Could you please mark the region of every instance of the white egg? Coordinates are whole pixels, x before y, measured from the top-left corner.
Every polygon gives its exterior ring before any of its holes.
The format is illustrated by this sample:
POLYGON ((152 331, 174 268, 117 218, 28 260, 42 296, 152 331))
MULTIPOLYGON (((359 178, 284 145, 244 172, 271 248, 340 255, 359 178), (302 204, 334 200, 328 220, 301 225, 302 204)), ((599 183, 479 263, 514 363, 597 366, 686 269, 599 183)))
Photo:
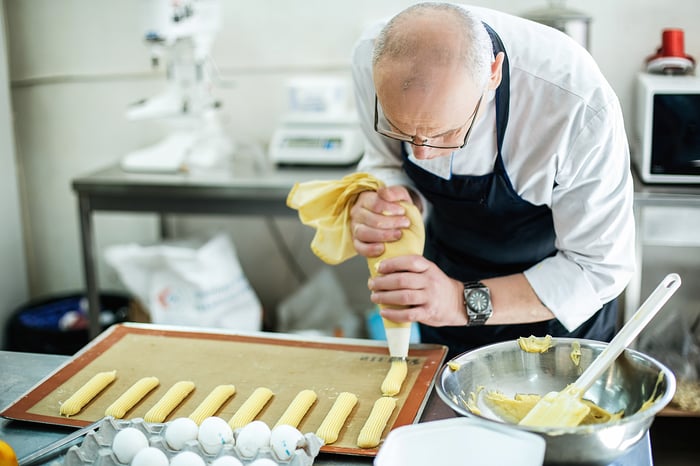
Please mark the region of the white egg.
POLYGON ((170 462, 170 466, 206 466, 205 461, 197 454, 193 452, 189 451, 185 451, 178 454, 172 458, 170 462))
POLYGON ((187 442, 192 440, 196 440, 197 438, 199 427, 191 418, 176 418, 168 424, 165 431, 165 439, 170 448, 177 450, 182 449, 187 442))
POLYGON ((252 462, 249 466, 278 466, 278 464, 274 461, 270 459, 266 458, 261 458, 252 462))
POLYGON ((236 445, 240 453, 247 458, 253 457, 260 448, 269 446, 271 432, 268 426, 262 421, 254 421, 241 428, 236 439, 236 445))
POLYGON ((243 463, 234 457, 229 455, 225 455, 218 458, 211 463, 211 466, 243 466, 243 463))
POLYGON ((297 429, 289 425, 279 425, 272 430, 270 440, 270 445, 277 458, 283 461, 285 461, 291 458, 300 442, 304 439, 303 434, 297 429))
POLYGON ((210 454, 216 454, 222 449, 224 445, 233 441, 233 432, 231 428, 225 420, 219 417, 210 417, 203 420, 199 428, 199 432, 197 438, 204 450, 210 454))
POLYGON ((148 447, 139 451, 134 457, 131 463, 131 466, 168 466, 169 462, 168 458, 163 451, 154 447, 148 447))
POLYGON ((145 434, 141 431, 132 427, 128 427, 119 431, 118 431, 113 440, 112 449, 118 460, 122 463, 130 463, 136 454, 141 450, 149 446, 148 440, 145 434))

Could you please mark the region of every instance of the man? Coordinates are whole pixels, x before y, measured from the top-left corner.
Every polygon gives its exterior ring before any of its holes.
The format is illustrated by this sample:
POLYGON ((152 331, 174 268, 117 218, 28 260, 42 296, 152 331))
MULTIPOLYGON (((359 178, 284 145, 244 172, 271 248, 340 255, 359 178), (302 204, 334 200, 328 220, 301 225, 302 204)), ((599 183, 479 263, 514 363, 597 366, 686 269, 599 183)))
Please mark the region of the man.
POLYGON ((488 9, 431 3, 415 5, 398 14, 379 31, 370 31, 358 42, 353 55, 353 73, 357 105, 366 139, 366 152, 357 170, 371 172, 388 186, 377 192, 362 192, 351 210, 353 242, 358 253, 369 258, 381 254, 385 242, 398 240, 408 221, 398 201, 416 202, 426 218, 425 256, 404 256, 381 262, 379 276, 369 281, 372 302, 395 308, 381 311, 388 320, 420 322, 422 341, 448 344, 451 356, 484 344, 532 335, 570 336, 610 341, 616 329, 616 299, 630 279, 634 264, 633 188, 629 165, 629 151, 619 101, 589 54, 569 37, 551 28, 488 9))

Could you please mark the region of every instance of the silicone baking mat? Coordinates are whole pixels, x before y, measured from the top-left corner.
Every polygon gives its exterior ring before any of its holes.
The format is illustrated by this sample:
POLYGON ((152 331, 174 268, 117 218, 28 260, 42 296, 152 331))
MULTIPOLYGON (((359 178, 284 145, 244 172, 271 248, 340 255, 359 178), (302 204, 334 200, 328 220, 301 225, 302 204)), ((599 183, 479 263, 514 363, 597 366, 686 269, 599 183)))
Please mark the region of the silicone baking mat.
MULTIPOLYGON (((257 387, 265 386, 275 394, 257 418, 273 426, 298 392, 305 389, 315 390, 318 398, 298 427, 301 432, 315 432, 339 393, 345 391, 357 394, 358 401, 335 443, 322 448, 323 452, 371 456, 376 454, 376 449, 361 449, 356 446, 356 439, 376 399, 381 396, 380 386, 390 366, 386 344, 369 340, 322 338, 314 340, 274 333, 241 334, 143 324, 117 324, 103 333, 66 363, 17 400, 0 414, 6 418, 52 424, 82 427, 102 418, 107 407, 139 378, 150 376, 158 377, 160 384, 126 415, 127 419, 142 417, 173 383, 183 380, 194 381, 196 388, 167 419, 188 416, 215 386, 222 384, 235 384, 236 392, 216 414, 228 421, 240 406, 257 387), (60 404, 98 372, 117 370, 117 378, 77 415, 67 418, 59 414, 60 404)), ((401 391, 396 397, 397 406, 381 438, 392 428, 417 422, 431 390, 437 373, 445 358, 446 347, 438 345, 413 345, 409 351, 408 374, 401 391)))

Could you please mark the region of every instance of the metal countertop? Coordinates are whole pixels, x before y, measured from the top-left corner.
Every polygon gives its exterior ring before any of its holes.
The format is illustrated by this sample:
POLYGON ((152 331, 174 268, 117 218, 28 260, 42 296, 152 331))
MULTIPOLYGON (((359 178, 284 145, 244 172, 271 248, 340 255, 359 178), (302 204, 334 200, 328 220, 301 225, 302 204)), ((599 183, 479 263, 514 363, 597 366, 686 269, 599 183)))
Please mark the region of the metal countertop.
MULTIPOLYGON (((8 406, 71 358, 65 356, 5 351, 0 351, 0 411, 8 406)), ((13 448, 20 459, 33 452, 75 431, 75 429, 58 426, 16 421, 0 418, 0 438, 6 442, 13 448)), ((313 463, 319 466, 361 465, 372 465, 373 457, 362 457, 331 455, 321 453, 313 463)), ((453 412, 442 402, 433 390, 421 417, 422 421, 436 420, 455 416, 453 412)), ((61 456, 58 456, 37 464, 58 465, 62 464, 61 456)), ((64 454, 68 446, 63 450, 64 454)))

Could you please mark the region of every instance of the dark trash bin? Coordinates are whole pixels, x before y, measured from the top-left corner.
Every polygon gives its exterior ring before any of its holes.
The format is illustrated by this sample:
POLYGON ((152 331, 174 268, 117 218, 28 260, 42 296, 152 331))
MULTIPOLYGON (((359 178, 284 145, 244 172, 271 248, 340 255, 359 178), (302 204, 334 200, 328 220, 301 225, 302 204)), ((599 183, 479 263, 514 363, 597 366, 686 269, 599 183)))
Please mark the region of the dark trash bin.
MULTIPOLYGON (((90 341, 87 314, 87 297, 81 294, 69 294, 34 300, 22 306, 13 313, 8 322, 5 331, 5 345, 7 350, 16 351, 68 355, 74 354, 90 341)), ((112 293, 100 294, 100 323, 103 330, 114 323, 127 321, 130 297, 122 294, 112 293)))

